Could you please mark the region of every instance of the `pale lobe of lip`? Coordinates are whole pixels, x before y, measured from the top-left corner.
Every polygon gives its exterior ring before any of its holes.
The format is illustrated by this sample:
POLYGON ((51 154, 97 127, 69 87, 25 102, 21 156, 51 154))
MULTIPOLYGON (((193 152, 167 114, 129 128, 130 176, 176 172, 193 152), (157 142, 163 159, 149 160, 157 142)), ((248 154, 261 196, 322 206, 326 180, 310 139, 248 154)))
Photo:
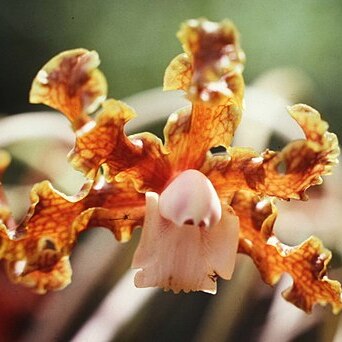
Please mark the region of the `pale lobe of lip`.
POLYGON ((217 276, 227 279, 231 278, 235 264, 239 234, 239 221, 231 208, 224 208, 221 219, 217 224, 208 229, 203 228, 192 225, 184 225, 178 226, 173 222, 161 217, 158 208, 159 195, 148 191, 146 195, 146 213, 144 225, 138 247, 133 258, 132 267, 140 269, 135 276, 135 285, 140 288, 149 287, 159 287, 176 292, 202 291, 216 294, 216 280, 217 276))

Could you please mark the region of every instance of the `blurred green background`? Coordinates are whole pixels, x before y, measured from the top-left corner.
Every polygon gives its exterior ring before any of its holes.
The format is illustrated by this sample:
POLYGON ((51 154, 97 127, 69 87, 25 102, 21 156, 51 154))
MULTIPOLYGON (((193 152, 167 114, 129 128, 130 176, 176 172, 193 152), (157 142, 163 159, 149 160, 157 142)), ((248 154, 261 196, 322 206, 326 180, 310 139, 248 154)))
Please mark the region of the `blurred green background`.
MULTIPOLYGON (((81 47, 98 51, 102 62, 101 67, 108 80, 110 97, 122 98, 144 90, 162 85, 164 70, 172 58, 183 50, 175 35, 181 22, 189 18, 204 17, 214 21, 231 18, 241 33, 242 46, 248 57, 245 72, 246 84, 250 83, 263 73, 273 68, 294 66, 302 70, 314 81, 315 90, 309 104, 317 108, 329 122, 332 130, 342 138, 342 98, 341 94, 342 86, 342 6, 342 0, 265 0, 261 1, 233 0, 210 1, 198 0, 164 0, 158 1, 136 0, 119 1, 111 0, 21 0, 0 0, 0 115, 39 110, 45 107, 28 104, 28 95, 31 83, 38 70, 52 57, 63 50, 81 47)), ((211 297, 201 294, 174 296, 170 294, 159 294, 144 309, 143 313, 130 328, 125 330, 126 340, 135 336, 152 341, 153 336, 166 341, 182 336, 188 340, 195 333, 208 302, 214 298, 218 298, 216 304, 224 297, 211 297), (159 308, 157 318, 155 308, 159 308)), ((243 319, 233 332, 234 340, 251 341, 251 336, 262 326, 271 299, 262 297, 259 301, 249 299, 256 291, 241 291, 241 286, 249 283, 241 272, 241 279, 234 282, 227 282, 227 293, 231 291, 230 301, 248 309, 248 324, 243 319), (236 292, 232 291, 232 286, 236 286, 236 292), (247 298, 246 304, 242 298, 247 298)), ((69 331, 63 333, 72 335, 86 317, 81 315, 79 321, 73 320, 70 324, 69 331)), ((91 299, 97 305, 104 292, 96 288, 96 296, 91 299)), ((321 341, 309 335, 308 341, 321 341)), ((256 285, 254 289, 264 291, 264 287, 256 285)), ((233 304, 232 315, 236 317, 235 308, 233 304)), ((117 271, 111 264, 112 273, 117 271)), ((107 284, 100 282, 100 287, 107 284)), ((239 272, 233 278, 239 277, 239 272)), ((209 320, 210 326, 214 323, 209 320)))
POLYGON ((28 94, 31 81, 41 66, 50 58, 62 50, 79 47, 98 50, 102 61, 101 68, 108 77, 110 97, 121 98, 149 88, 162 85, 163 72, 171 59, 182 50, 175 36, 181 22, 187 19, 202 16, 212 20, 232 19, 241 31, 242 45, 247 55, 247 62, 245 74, 247 84, 265 71, 274 67, 295 66, 304 70, 315 83, 316 88, 315 95, 310 104, 320 110, 330 122, 333 131, 339 133, 342 129, 342 122, 340 113, 342 109, 342 69, 340 65, 342 58, 342 4, 341 0, 259 1, 215 1, 193 0, 188 1, 174 0, 149 1, 145 0, 116 1, 110 0, 53 0, 20 1, 0 0, 0 76, 0 113, 15 113, 39 108, 28 104, 28 94))

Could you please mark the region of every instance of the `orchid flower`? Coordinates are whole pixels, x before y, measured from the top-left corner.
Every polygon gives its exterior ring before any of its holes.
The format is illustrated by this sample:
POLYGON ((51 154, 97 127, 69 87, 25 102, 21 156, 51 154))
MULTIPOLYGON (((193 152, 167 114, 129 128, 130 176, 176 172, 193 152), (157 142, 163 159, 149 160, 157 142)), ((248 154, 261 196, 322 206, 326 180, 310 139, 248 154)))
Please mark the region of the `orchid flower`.
POLYGON ((122 102, 112 99, 106 100, 107 88, 105 78, 98 68, 99 60, 97 53, 83 49, 66 51, 51 59, 38 73, 33 82, 30 97, 31 103, 44 103, 62 112, 70 121, 76 136, 75 145, 69 156, 71 164, 88 178, 80 192, 72 197, 58 191, 47 181, 36 184, 31 191, 31 206, 26 217, 18 226, 8 225, 8 211, 5 204, 0 212, 2 221, 1 230, 0 256, 5 262, 8 274, 13 281, 30 287, 39 293, 63 288, 70 282, 71 272, 69 257, 80 233, 93 227, 101 226, 109 228, 119 241, 128 241, 135 228, 142 227, 141 237, 131 265, 139 270, 135 277, 136 287, 158 287, 177 292, 201 291, 216 293, 216 278, 230 279, 234 270, 237 251, 248 255, 253 259, 265 283, 275 285, 283 273, 289 273, 293 279, 293 285, 284 294, 285 298, 305 311, 310 312, 315 303, 331 304, 334 312, 341 310, 341 284, 329 279, 326 274, 331 255, 316 237, 311 237, 298 246, 285 246, 274 236, 273 229, 277 214, 275 199, 292 200, 306 200, 305 189, 322 182, 321 176, 330 173, 339 153, 336 135, 327 131, 328 125, 312 107, 300 104, 289 107, 289 113, 303 130, 306 138, 289 143, 283 150, 259 153, 250 148, 230 147, 243 110, 244 81, 242 76, 244 56, 239 44, 238 32, 230 21, 215 23, 201 19, 185 22, 178 33, 184 52, 173 59, 165 71, 164 90, 183 90, 192 105, 177 111, 170 116, 164 129, 164 142, 149 132, 127 136, 124 130, 125 124, 135 116, 134 110, 122 102), (96 112, 95 118, 89 115, 96 112))

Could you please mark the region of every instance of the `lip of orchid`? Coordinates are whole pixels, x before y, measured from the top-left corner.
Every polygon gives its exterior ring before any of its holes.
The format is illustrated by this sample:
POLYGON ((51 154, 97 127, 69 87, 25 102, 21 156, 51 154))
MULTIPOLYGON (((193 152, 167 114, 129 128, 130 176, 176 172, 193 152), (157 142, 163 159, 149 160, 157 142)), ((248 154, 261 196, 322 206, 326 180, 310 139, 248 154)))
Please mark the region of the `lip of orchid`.
POLYGON ((159 206, 160 215, 179 226, 188 225, 192 225, 205 228, 209 228, 218 223, 221 219, 222 211, 220 201, 216 191, 209 179, 202 173, 192 168, 181 173, 174 179, 171 182, 160 195, 159 206))

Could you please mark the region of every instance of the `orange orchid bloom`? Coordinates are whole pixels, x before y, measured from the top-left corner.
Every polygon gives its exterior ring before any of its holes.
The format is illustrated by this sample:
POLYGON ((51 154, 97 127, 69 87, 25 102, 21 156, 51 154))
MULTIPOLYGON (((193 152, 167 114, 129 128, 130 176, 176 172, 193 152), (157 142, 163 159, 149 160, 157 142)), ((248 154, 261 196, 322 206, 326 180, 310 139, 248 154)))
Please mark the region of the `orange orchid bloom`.
POLYGON ((125 124, 135 116, 133 109, 118 100, 105 100, 107 91, 105 78, 98 69, 99 59, 96 52, 79 49, 63 52, 48 62, 39 72, 33 82, 30 97, 31 103, 44 103, 64 113, 71 123, 76 135, 75 145, 69 156, 72 165, 89 179, 76 196, 67 196, 57 191, 46 181, 35 185, 31 194, 32 204, 27 216, 19 226, 10 228, 5 225, 8 211, 2 210, 0 257, 5 260, 10 278, 14 281, 31 287, 40 293, 65 287, 69 282, 71 274, 69 256, 79 234, 86 229, 98 226, 108 227, 119 241, 127 241, 136 227, 142 227, 141 239, 133 259, 133 267, 139 269, 135 279, 136 287, 157 287, 186 292, 199 290, 216 293, 216 278, 231 279, 237 252, 248 254, 257 266, 265 283, 275 285, 283 273, 291 274, 294 285, 284 293, 285 298, 309 313, 315 303, 331 304, 334 312, 341 310, 341 284, 326 277, 326 271, 331 255, 316 237, 311 237, 300 245, 292 247, 282 244, 272 233, 277 213, 273 198, 306 200, 305 190, 309 187, 321 183, 321 176, 330 173, 339 153, 337 137, 327 131, 328 125, 313 108, 301 104, 290 107, 289 112, 304 131, 306 139, 294 141, 278 152, 267 150, 261 154, 249 148, 230 147, 243 110, 244 82, 242 76, 244 55, 239 45, 238 33, 230 21, 215 23, 201 19, 184 22, 178 34, 185 52, 174 58, 166 70, 164 81, 164 90, 183 90, 192 104, 170 115, 164 130, 164 142, 152 134, 144 133, 127 136, 124 131, 125 124), (224 152, 216 153, 214 147, 220 147, 224 152), (96 119, 88 116, 97 110, 96 119))

